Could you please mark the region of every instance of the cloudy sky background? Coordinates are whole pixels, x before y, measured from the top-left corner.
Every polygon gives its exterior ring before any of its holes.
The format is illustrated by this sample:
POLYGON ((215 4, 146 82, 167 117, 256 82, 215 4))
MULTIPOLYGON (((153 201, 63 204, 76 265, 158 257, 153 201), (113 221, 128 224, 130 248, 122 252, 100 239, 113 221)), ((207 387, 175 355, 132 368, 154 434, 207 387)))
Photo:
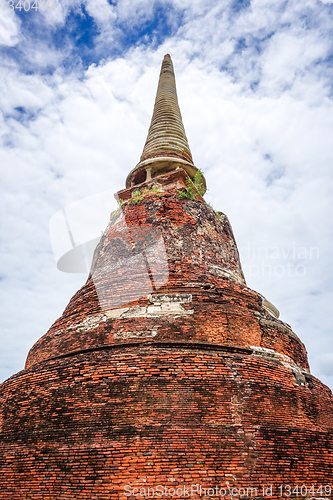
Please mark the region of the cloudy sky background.
MULTIPOLYGON (((312 373, 333 389, 332 274, 333 58, 333 2, 326 0, 234 0, 122 0, 50 1, 36 9, 11 9, 12 2, 6 0, 0 4, 0 61, 1 269, 1 318, 0 381, 23 368, 28 350, 62 313, 70 298, 86 279, 86 275, 62 273, 56 269, 49 232, 49 221, 56 212, 73 203, 106 190, 115 192, 123 188, 126 176, 140 159, 152 112, 161 62, 165 53, 171 54, 175 68, 179 101, 195 164, 204 171, 209 189, 206 198, 215 209, 225 212, 231 221, 239 248, 248 285, 266 296, 280 311, 282 320, 289 324, 307 346, 312 373)), ((110 198, 110 209, 116 204, 110 198)))

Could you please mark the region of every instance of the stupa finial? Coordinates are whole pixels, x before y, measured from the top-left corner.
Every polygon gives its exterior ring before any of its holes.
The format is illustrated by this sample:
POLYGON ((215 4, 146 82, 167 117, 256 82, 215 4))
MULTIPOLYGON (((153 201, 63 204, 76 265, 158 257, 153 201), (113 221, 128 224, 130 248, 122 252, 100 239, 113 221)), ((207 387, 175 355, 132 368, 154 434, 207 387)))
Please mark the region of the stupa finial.
POLYGON ((140 161, 159 156, 173 156, 180 158, 193 164, 192 157, 182 121, 182 118, 178 103, 174 70, 170 55, 166 54, 162 63, 155 103, 153 114, 146 141, 140 161))
POLYGON ((163 59, 152 118, 144 148, 139 163, 131 172, 127 178, 126 187, 130 187, 177 168, 182 167, 192 179, 197 170, 193 163, 192 156, 186 135, 178 102, 173 64, 170 55, 166 54, 163 59))

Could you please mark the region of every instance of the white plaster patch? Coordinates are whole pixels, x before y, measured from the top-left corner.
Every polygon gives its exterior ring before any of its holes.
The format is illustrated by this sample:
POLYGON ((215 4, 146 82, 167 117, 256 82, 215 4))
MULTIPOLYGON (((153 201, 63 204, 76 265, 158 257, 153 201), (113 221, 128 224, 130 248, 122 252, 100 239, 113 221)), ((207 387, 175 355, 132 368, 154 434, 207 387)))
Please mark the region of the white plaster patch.
POLYGON ((262 295, 260 294, 259 294, 262 298, 262 305, 265 310, 271 315, 276 318, 279 318, 280 314, 278 309, 262 295))
POLYGON ((291 369, 300 373, 304 373, 308 374, 310 372, 304 368, 299 367, 289 356, 279 353, 271 349, 261 347, 257 346, 251 346, 249 347, 253 350, 254 354, 272 358, 279 359, 285 367, 291 369))
POLYGON ((135 317, 144 317, 146 314, 146 307, 132 307, 130 308, 122 308, 110 310, 105 313, 107 317, 107 319, 128 318, 135 317))
POLYGON ((187 316, 193 314, 195 310, 186 310, 182 308, 181 303, 163 303, 159 305, 155 304, 147 307, 147 317, 169 316, 171 315, 175 317, 180 316, 187 316))
POLYGON ((192 295, 190 294, 155 294, 153 295, 149 295, 148 298, 149 301, 155 304, 158 303, 166 303, 173 302, 184 303, 188 303, 192 302, 192 295))
POLYGON ((75 330, 79 332, 87 331, 94 328, 98 327, 100 323, 105 321, 108 319, 120 319, 140 317, 150 318, 155 317, 172 316, 174 317, 190 315, 194 313, 194 310, 186 310, 180 304, 192 302, 192 294, 159 294, 157 295, 149 295, 148 298, 151 303, 152 304, 145 307, 137 307, 121 308, 109 310, 102 313, 90 316, 81 323, 73 327, 70 327, 69 330, 75 330))
POLYGON ((158 332, 158 327, 156 327, 150 331, 146 331, 130 332, 122 331, 114 334, 114 338, 117 339, 141 338, 151 338, 156 336, 158 332))
POLYGON ((87 318, 81 323, 73 327, 68 328, 70 329, 74 329, 78 332, 89 330, 98 326, 101 322, 106 320, 106 316, 103 312, 102 314, 98 314, 96 315, 90 316, 87 318))
POLYGON ((213 275, 221 278, 230 280, 242 285, 244 285, 245 281, 239 276, 230 271, 215 265, 207 265, 208 269, 209 272, 213 275))
POLYGON ((149 295, 148 298, 152 305, 148 305, 147 310, 147 317, 151 317, 166 316, 171 315, 176 317, 179 316, 184 316, 193 314, 194 310, 187 310, 182 308, 181 304, 186 303, 192 302, 192 294, 156 294, 154 295, 149 295))

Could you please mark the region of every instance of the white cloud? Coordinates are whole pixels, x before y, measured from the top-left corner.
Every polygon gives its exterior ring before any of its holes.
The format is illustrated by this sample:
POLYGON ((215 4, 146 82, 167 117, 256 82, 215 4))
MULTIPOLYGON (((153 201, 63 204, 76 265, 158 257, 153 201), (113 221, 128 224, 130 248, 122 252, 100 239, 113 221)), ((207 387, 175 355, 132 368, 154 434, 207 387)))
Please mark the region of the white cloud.
POLYGON ((111 5, 107 0, 87 0, 86 5, 87 11, 90 16, 94 17, 95 20, 102 24, 109 23, 114 20, 115 20, 117 16, 115 12, 115 6, 111 5))
POLYGON ((24 107, 32 113, 36 113, 40 109, 53 98, 53 93, 51 88, 43 82, 43 80, 37 76, 21 74, 20 72, 12 68, 3 68, 0 77, 1 92, 0 95, 0 107, 3 113, 12 115, 17 107, 24 107))
POLYGON ((332 383, 333 379, 333 352, 327 352, 329 353, 324 353, 318 356, 317 355, 316 361, 315 359, 318 368, 317 368, 320 375, 328 378, 331 383, 332 383))
POLYGON ((20 22, 19 20, 12 11, 7 9, 3 11, 1 8, 0 23, 0 45, 9 46, 11 47, 16 45, 20 39, 19 30, 20 26, 20 22))
POLYGON ((46 9, 44 10, 40 9, 39 12, 43 19, 43 22, 50 26, 57 27, 65 25, 67 14, 68 16, 69 11, 80 12, 81 8, 81 0, 54 0, 54 7, 52 10, 46 9))

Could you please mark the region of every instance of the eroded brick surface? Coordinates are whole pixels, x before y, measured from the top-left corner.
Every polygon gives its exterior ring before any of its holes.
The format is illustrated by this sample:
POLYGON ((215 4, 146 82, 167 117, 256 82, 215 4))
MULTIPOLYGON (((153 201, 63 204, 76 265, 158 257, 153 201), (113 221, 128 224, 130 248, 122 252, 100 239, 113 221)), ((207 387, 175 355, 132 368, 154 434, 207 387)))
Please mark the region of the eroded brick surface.
MULTIPOLYGON (((151 192, 155 182, 149 183, 143 200, 133 205, 130 195, 138 187, 127 190, 122 195, 128 202, 113 216, 96 250, 91 276, 81 290, 74 295, 63 315, 35 345, 30 351, 26 367, 42 360, 77 350, 127 341, 137 338, 149 340, 154 337, 156 341, 196 341, 232 345, 245 347, 258 346, 270 349, 289 357, 303 368, 308 368, 305 348, 290 328, 267 313, 263 307, 261 296, 247 287, 242 272, 237 248, 229 221, 225 215, 218 216, 199 196, 197 200, 179 200, 178 187, 185 186, 186 175, 184 171, 179 170, 158 178, 159 193, 151 192), (161 270, 163 285, 154 290, 149 274, 143 278, 147 268, 144 262, 138 260, 143 252, 155 245, 159 245, 160 240, 164 245, 166 262, 156 260, 153 253, 148 262, 153 269, 161 270), (190 293, 191 302, 179 303, 178 311, 168 311, 164 303, 159 315, 149 299, 152 293, 176 298, 190 293), (139 256, 129 270, 128 260, 139 256), (120 310, 119 315, 107 311, 120 310), (137 299, 138 289, 143 296, 137 299)), ((157 282, 160 276, 155 272, 153 281, 157 282)))
POLYGON ((304 385, 297 384, 294 372, 278 361, 242 352, 231 352, 221 349, 212 350, 201 347, 143 345, 116 347, 62 358, 40 364, 33 369, 21 372, 2 385, 2 418, 1 469, 6 478, 0 497, 17 499, 34 498, 32 491, 40 492, 41 498, 104 498, 109 494, 116 498, 124 498, 124 485, 136 486, 164 484, 171 479, 181 484, 192 484, 198 481, 204 485, 231 483, 237 485, 284 484, 286 476, 294 483, 330 483, 332 464, 332 408, 330 390, 310 375, 304 385))
POLYGON ((62 315, 30 351, 25 369, 3 383, 0 392, 0 499, 125 499, 124 487, 180 486, 198 484, 205 488, 225 485, 258 489, 258 497, 262 496, 262 484, 274 484, 273 498, 277 497, 279 484, 317 486, 331 484, 333 404, 331 390, 310 375, 305 347, 290 327, 270 314, 262 304, 262 296, 246 287, 230 223, 225 215, 218 216, 198 195, 194 200, 179 199, 179 190, 186 188, 186 173, 177 170, 140 186, 123 191, 124 206, 114 214, 96 250, 91 275, 86 283, 73 297, 62 315))
POLYGON ((222 348, 213 350, 201 346, 143 345, 139 346, 120 346, 66 357, 42 363, 9 379, 2 387, 2 416, 1 469, 6 478, 0 497, 18 499, 32 498, 32 490, 41 493, 43 498, 107 498, 108 493, 116 498, 124 498, 124 486, 167 484, 170 479, 184 485, 199 482, 206 486, 230 482, 237 485, 285 484, 285 478, 297 484, 327 484, 331 481, 332 455, 332 407, 330 390, 310 375, 303 386, 297 383, 293 370, 284 366, 280 361, 240 351, 231 352, 222 348))

